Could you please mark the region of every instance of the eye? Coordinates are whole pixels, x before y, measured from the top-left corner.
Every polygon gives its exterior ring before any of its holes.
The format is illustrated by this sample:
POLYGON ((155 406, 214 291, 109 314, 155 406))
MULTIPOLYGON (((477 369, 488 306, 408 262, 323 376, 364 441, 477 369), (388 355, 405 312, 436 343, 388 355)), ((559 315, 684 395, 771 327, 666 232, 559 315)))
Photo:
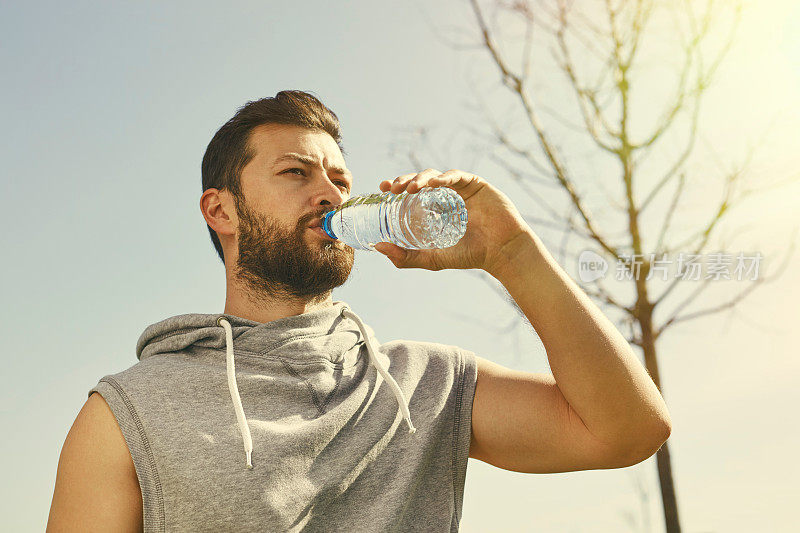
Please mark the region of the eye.
POLYGON ((299 168, 290 168, 280 172, 280 174, 291 173, 299 174, 300 175, 305 175, 305 171, 303 169, 299 168))

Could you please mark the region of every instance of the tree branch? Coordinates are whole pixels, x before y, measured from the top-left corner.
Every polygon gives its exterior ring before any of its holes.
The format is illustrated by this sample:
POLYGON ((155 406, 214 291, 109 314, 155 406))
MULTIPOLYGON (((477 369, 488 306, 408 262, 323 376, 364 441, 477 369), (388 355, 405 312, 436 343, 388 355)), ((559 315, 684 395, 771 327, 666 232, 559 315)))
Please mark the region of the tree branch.
POLYGON ((746 195, 743 192, 738 199, 733 199, 735 188, 738 183, 742 178, 747 167, 752 157, 753 152, 752 148, 749 152, 745 162, 739 169, 732 171, 730 175, 726 177, 722 201, 720 203, 710 221, 706 224, 704 228, 683 241, 674 248, 679 250, 688 246, 697 239, 701 239, 700 243, 696 248, 696 254, 703 250, 710 237, 714 229, 726 214, 729 214, 732 209, 740 205, 740 200, 746 195))
MULTIPOLYGON (((795 248, 796 244, 795 238, 797 234, 797 229, 796 227, 791 240, 790 246, 778 270, 771 275, 766 277, 757 279, 733 298, 721 304, 686 314, 679 313, 699 294, 700 290, 685 300, 683 304, 677 308, 674 314, 661 325, 655 332, 655 338, 657 338, 669 327, 680 322, 716 313, 734 307, 756 288, 764 284, 771 282, 780 277, 788 265, 795 248)), ((703 281, 705 286, 709 280, 708 278, 703 281)))
POLYGON ((523 88, 523 80, 509 70, 496 48, 480 9, 476 0, 470 0, 477 19, 486 47, 500 71, 503 83, 515 92, 522 104, 530 124, 535 131, 541 147, 555 172, 555 177, 568 194, 573 204, 580 215, 587 230, 594 240, 605 250, 614 257, 618 255, 615 248, 609 244, 597 231, 589 213, 575 189, 571 180, 567 175, 567 171, 546 136, 535 112, 532 104, 523 88))
POLYGON ((661 228, 655 248, 657 254, 661 253, 661 251, 663 244, 663 240, 669 228, 673 216, 676 210, 676 207, 683 192, 686 180, 685 179, 686 173, 684 172, 680 174, 678 183, 671 202, 667 210, 667 214, 661 228))
POLYGON ((559 26, 556 32, 556 36, 562 56, 561 58, 554 56, 554 58, 561 69, 569 78, 571 86, 575 92, 586 129, 597 146, 609 153, 618 154, 619 146, 612 146, 601 138, 595 122, 599 121, 606 135, 618 141, 620 135, 606 121, 601 108, 598 104, 594 90, 583 87, 577 76, 569 48, 566 43, 565 36, 568 25, 568 11, 560 2, 559 26), (586 103, 591 106, 593 113, 592 117, 586 103))
POLYGON ((697 132, 700 104, 700 97, 694 99, 694 105, 687 143, 682 153, 672 166, 658 181, 656 185, 647 196, 640 206, 639 211, 644 211, 660 190, 675 174, 680 167, 684 164, 693 150, 696 143, 697 132))

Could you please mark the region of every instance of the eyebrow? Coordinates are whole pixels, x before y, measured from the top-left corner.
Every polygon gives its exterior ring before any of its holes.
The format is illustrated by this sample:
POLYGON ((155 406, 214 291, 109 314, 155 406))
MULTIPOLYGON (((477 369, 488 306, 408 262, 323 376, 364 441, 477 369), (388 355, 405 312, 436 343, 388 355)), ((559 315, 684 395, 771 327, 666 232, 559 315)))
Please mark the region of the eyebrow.
MULTIPOLYGON (((321 164, 311 157, 294 153, 288 153, 276 159, 275 162, 276 167, 280 163, 288 161, 296 161, 313 167, 322 168, 321 164)), ((352 177, 350 171, 345 168, 334 165, 330 165, 330 170, 338 174, 352 177)))

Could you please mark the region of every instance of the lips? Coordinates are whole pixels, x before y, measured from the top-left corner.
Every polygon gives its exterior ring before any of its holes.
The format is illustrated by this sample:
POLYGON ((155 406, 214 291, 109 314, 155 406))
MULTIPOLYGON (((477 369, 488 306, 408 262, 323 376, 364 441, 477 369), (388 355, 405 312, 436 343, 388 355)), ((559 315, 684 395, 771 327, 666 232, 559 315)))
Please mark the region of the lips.
POLYGON ((333 240, 321 227, 317 226, 318 227, 308 228, 310 229, 325 239, 329 240, 333 240))
POLYGON ((308 227, 311 228, 322 227, 322 218, 324 214, 316 217, 312 220, 308 227))

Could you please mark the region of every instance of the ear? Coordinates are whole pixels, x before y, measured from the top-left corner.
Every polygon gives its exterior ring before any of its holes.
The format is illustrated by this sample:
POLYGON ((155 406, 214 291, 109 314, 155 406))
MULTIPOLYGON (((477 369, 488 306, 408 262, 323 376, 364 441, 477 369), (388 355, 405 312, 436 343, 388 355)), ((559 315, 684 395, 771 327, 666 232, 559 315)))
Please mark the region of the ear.
POLYGON ((207 223, 218 235, 234 235, 238 226, 238 219, 233 199, 229 191, 225 190, 221 191, 214 188, 210 188, 204 191, 200 199, 200 206, 201 212, 207 223))

